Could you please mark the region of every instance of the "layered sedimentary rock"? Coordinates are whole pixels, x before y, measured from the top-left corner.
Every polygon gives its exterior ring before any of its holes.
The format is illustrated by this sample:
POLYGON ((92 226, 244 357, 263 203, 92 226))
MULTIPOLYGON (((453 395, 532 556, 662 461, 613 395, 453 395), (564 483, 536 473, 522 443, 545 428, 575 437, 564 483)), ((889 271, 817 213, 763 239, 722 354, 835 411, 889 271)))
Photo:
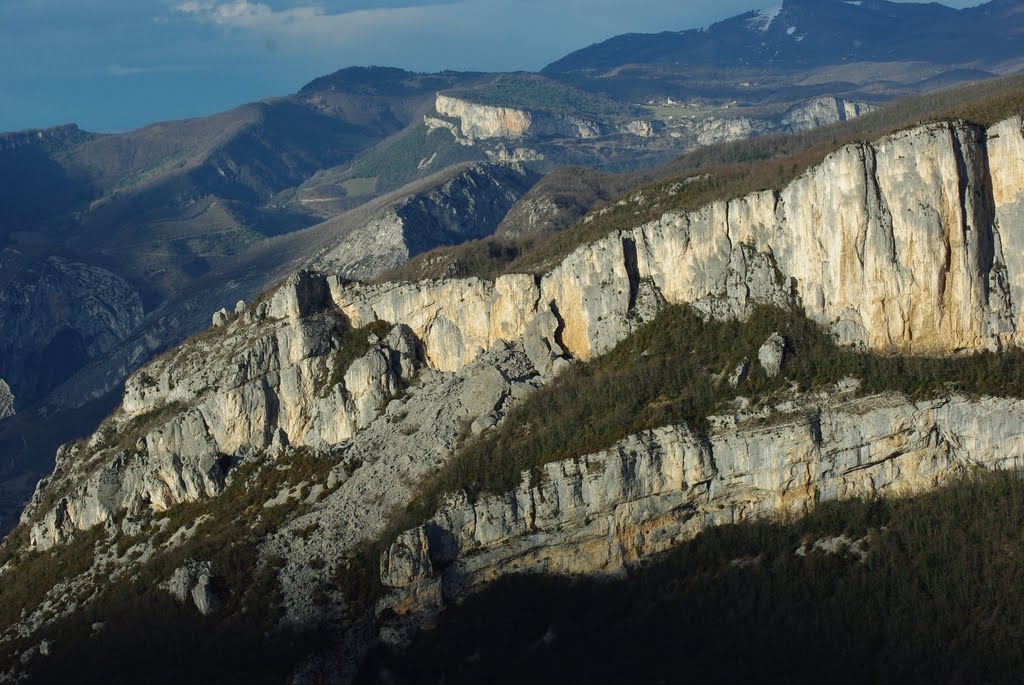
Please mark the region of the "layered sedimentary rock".
MULTIPOLYGON (((459 133, 470 141, 500 138, 517 139, 527 136, 554 136, 587 139, 611 132, 607 124, 577 116, 556 114, 508 107, 479 104, 438 93, 434 107, 439 114, 459 121, 459 133)), ((623 126, 623 131, 644 137, 651 134, 650 122, 632 121, 623 126)))
POLYGON ((810 100, 787 111, 781 120, 781 124, 785 130, 793 132, 804 131, 856 118, 876 110, 875 106, 866 103, 851 101, 836 97, 825 96, 810 100))
POLYGON ((876 143, 845 146, 780 191, 766 191, 685 213, 669 213, 657 220, 580 247, 544 275, 512 274, 490 281, 471 279, 365 285, 303 272, 226 327, 215 346, 201 339, 135 374, 128 382, 123 406, 104 430, 146 425, 139 447, 112 451, 100 433, 88 444, 65 449, 53 478, 41 486, 25 520, 37 521, 36 544, 51 545, 73 530, 102 522, 120 509, 158 508, 219 491, 219 457, 286 443, 320 449, 338 445, 372 422, 380 406, 421 363, 439 372, 456 373, 488 351, 518 340, 536 373, 553 373, 564 355, 586 360, 609 350, 668 303, 689 303, 712 317, 739 317, 757 303, 797 304, 846 343, 895 352, 938 353, 999 348, 1020 343, 1024 178, 1024 126, 1019 116, 986 131, 962 124, 935 124, 891 136, 876 143), (393 331, 344 373, 344 383, 324 389, 339 331, 362 328, 378 321, 390 322, 393 331))
POLYGON ((645 291, 670 303, 690 303, 716 316, 741 315, 755 302, 796 302, 815 320, 833 330, 844 343, 897 352, 936 353, 1000 348, 1020 342, 1021 314, 1024 172, 1022 121, 1018 116, 986 131, 963 124, 936 124, 893 135, 876 143, 845 146, 780 191, 766 191, 681 214, 669 213, 652 222, 580 247, 548 273, 536 279, 518 275, 502 277, 493 284, 476 280, 331 287, 335 303, 356 323, 380 318, 407 322, 426 345, 428 357, 439 368, 456 368, 498 338, 517 334, 535 314, 551 311, 560 319, 560 338, 569 353, 584 359, 609 350, 634 328, 633 310, 645 291))
POLYGON ((819 501, 875 494, 904 495, 926 490, 978 468, 997 469, 1021 468, 1024 460, 1024 401, 991 399, 975 401, 960 397, 915 404, 896 394, 861 398, 846 397, 809 403, 802 412, 763 427, 758 420, 721 427, 705 441, 683 427, 671 426, 634 435, 603 452, 544 466, 538 477, 525 472, 517 490, 470 502, 462 495, 455 496, 426 524, 403 534, 381 559, 381 580, 392 591, 382 606, 403 614, 436 612, 476 587, 511 573, 534 572, 568 575, 616 574, 643 558, 666 550, 708 527, 779 514, 803 514, 819 501))

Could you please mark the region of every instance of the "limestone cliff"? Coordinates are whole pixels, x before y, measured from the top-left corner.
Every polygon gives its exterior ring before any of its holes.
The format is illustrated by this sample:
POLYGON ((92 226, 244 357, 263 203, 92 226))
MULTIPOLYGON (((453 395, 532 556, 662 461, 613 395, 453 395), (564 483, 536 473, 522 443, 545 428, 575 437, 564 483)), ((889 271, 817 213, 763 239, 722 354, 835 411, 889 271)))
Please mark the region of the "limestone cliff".
POLYGON ((556 138, 583 140, 621 136, 627 145, 663 145, 671 141, 670 147, 677 150, 689 147, 710 145, 740 140, 771 133, 792 133, 843 122, 874 111, 876 106, 833 96, 822 96, 797 104, 780 114, 767 113, 737 114, 727 105, 707 109, 684 115, 664 115, 660 118, 634 119, 610 116, 589 118, 540 110, 481 103, 438 93, 435 104, 436 115, 426 115, 423 122, 428 129, 447 129, 461 145, 473 145, 484 141, 556 138))
POLYGON ((567 351, 583 360, 606 351, 630 332, 634 306, 647 295, 673 303, 689 303, 717 315, 740 315, 751 302, 798 302, 814 320, 833 329, 844 342, 883 350, 932 353, 999 348, 1020 342, 1020 312, 1024 267, 1019 261, 1024 177, 1022 119, 1016 117, 985 131, 961 123, 928 125, 877 141, 844 147, 779 191, 766 191, 683 214, 665 214, 661 219, 581 247, 539 279, 517 275, 502 277, 492 284, 472 280, 335 289, 335 300, 353 321, 404 320, 424 339, 428 356, 442 367, 458 366, 495 340, 521 330, 536 313, 553 311, 561 323, 560 337, 567 351), (446 330, 444 346, 430 340, 446 330), (457 312, 447 302, 458 301, 457 312))
POLYGON ((405 325, 389 326, 383 338, 365 331, 351 334, 368 338, 364 354, 336 371, 331 366, 345 326, 327 302, 324 282, 302 273, 290 280, 269 300, 242 311, 232 322, 155 361, 128 379, 122 407, 102 425, 87 443, 68 444, 59 451, 54 474, 42 481, 21 520, 35 522, 31 531, 33 546, 43 550, 67 538, 75 529, 86 529, 125 514, 165 510, 177 504, 220 493, 231 457, 267 448, 279 450, 289 446, 330 447, 346 439, 374 418, 381 405, 414 373, 420 354, 405 325))
POLYGON ((787 111, 783 116, 780 123, 784 129, 793 132, 805 131, 815 128, 853 119, 876 110, 876 107, 867 103, 850 101, 838 97, 822 96, 796 106, 787 111))
MULTIPOLYGON (((61 448, 54 472, 40 483, 22 518, 27 546, 36 552, 81 539, 99 550, 89 571, 44 591, 37 605, 23 609, 0 639, 42 638, 55 618, 93 600, 100 578, 127 578, 144 568, 159 576, 152 583, 208 612, 220 611, 217 561, 189 556, 180 547, 206 520, 172 524, 175 513, 225 502, 225 488, 252 498, 244 507, 247 529, 248 558, 280 594, 283 626, 331 626, 341 654, 302 667, 347 678, 369 634, 352 609, 353 558, 387 532, 392 515, 413 501, 425 478, 450 462, 461 436, 485 433, 572 363, 609 351, 669 303, 687 303, 711 317, 743 317, 756 303, 796 304, 848 344, 898 352, 946 353, 1021 345, 1024 120, 1016 117, 985 130, 959 123, 929 125, 837 151, 785 187, 660 218, 580 246, 541 274, 384 284, 353 283, 338 275, 300 272, 255 302, 219 312, 217 325, 130 376, 122 404, 91 438, 61 448), (315 455, 316 471, 292 470, 296 454, 315 455), (153 559, 175 559, 174 565, 145 567, 153 559), (273 491, 259 490, 257 479, 267 478, 273 491)), ((819 501, 864 493, 912 493, 974 468, 1017 468, 1024 448, 1024 404, 1020 400, 951 398, 917 404, 895 394, 857 399, 847 385, 820 397, 793 395, 756 415, 739 406, 701 439, 682 426, 662 425, 583 458, 551 464, 512 492, 472 501, 454 494, 430 521, 404 534, 383 558, 382 579, 393 591, 381 607, 412 615, 437 610, 491 579, 519 571, 611 575, 710 526, 781 512, 802 512, 819 501)), ((763 364, 783 358, 784 344, 774 335, 775 354, 756 355, 763 364)))
POLYGON ((898 496, 919 492, 976 469, 1020 469, 1024 447, 1024 403, 1017 400, 972 401, 961 397, 915 404, 896 394, 855 399, 838 391, 833 397, 806 398, 767 427, 759 420, 730 417, 705 441, 683 427, 671 426, 635 435, 600 453, 544 466, 539 478, 525 472, 517 490, 471 502, 457 495, 429 522, 402 535, 381 560, 381 580, 392 592, 381 606, 402 614, 431 614, 486 583, 510 573, 542 573, 566 575, 609 575, 691 538, 705 528, 779 514, 803 514, 819 501, 875 494, 898 496))
MULTIPOLYGON (((653 123, 641 120, 632 120, 619 125, 567 114, 557 114, 544 111, 481 104, 438 93, 434 107, 439 115, 458 121, 458 134, 468 142, 499 138, 516 140, 525 137, 557 137, 589 139, 615 132, 627 133, 639 137, 649 137, 653 132, 653 123)), ((443 120, 435 119, 428 126, 443 126, 443 120)))
POLYGON ((778 192, 768 191, 683 214, 667 214, 658 220, 580 247, 542 277, 514 273, 491 282, 475 279, 368 285, 304 273, 228 327, 216 353, 201 340, 144 369, 128 380, 123 408, 110 425, 115 431, 164 411, 168 417, 128 454, 149 473, 185 463, 198 470, 188 477, 176 473, 167 488, 129 483, 121 458, 97 437, 73 460, 63 456, 53 481, 42 485, 25 519, 38 520, 36 544, 46 546, 123 508, 160 507, 217 491, 216 455, 268 448, 277 440, 320 448, 339 444, 374 418, 376 408, 419 361, 440 372, 457 372, 496 346, 519 340, 536 373, 551 374, 562 356, 588 359, 609 350, 657 312, 663 303, 688 303, 714 317, 741 317, 754 303, 797 304, 846 343, 902 352, 937 353, 999 348, 1020 343, 1021 263, 1024 127, 1019 116, 985 131, 962 124, 936 124, 893 135, 875 143, 846 146, 778 192), (342 384, 320 397, 316 379, 326 375, 336 330, 363 329, 381 320, 398 327, 359 368, 349 369, 342 384), (65 473, 72 463, 108 463, 90 482, 65 473), (101 484, 123 495, 104 499, 90 494, 101 484), (56 508, 46 497, 51 490, 69 492, 56 508))

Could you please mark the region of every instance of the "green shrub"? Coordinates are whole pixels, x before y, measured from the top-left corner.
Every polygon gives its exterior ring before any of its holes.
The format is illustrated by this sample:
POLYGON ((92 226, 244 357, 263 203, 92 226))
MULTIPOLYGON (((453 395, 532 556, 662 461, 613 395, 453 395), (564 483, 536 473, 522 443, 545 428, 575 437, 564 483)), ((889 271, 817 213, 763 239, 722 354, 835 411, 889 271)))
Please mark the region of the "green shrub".
POLYGON ((683 423, 701 435, 708 430, 707 417, 723 410, 735 398, 745 396, 754 407, 765 405, 791 385, 802 391, 822 390, 849 376, 861 379, 860 394, 900 391, 912 399, 924 399, 958 392, 973 396, 986 395, 1024 397, 1024 350, 953 357, 906 357, 864 352, 839 346, 830 334, 798 311, 759 306, 747 320, 709 321, 686 305, 670 307, 607 354, 569 369, 550 385, 537 391, 524 403, 513 409, 499 428, 462 444, 452 460, 424 487, 416 500, 402 516, 403 522, 430 517, 444 493, 465 490, 471 497, 510 490, 518 486, 521 472, 552 462, 597 452, 638 431, 683 423), (758 349, 774 331, 786 338, 787 352, 781 376, 769 379, 757 361, 758 349), (752 363, 748 379, 735 389, 725 380, 745 357, 752 363))

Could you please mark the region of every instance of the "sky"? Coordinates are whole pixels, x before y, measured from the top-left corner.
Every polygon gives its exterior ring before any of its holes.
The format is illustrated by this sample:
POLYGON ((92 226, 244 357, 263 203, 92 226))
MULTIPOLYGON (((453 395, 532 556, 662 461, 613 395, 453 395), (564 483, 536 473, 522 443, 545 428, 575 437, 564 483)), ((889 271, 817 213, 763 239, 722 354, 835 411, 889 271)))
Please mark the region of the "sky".
MULTIPOLYGON (((700 27, 749 10, 772 6, 773 0, 0 0, 0 132, 73 123, 91 131, 122 131, 155 121, 206 115, 264 97, 289 94, 314 78, 351 65, 397 66, 417 71, 460 70, 491 71, 537 70, 569 52, 621 33, 678 30, 700 27)), ((979 0, 947 0, 942 4, 959 7, 981 4, 979 0)))

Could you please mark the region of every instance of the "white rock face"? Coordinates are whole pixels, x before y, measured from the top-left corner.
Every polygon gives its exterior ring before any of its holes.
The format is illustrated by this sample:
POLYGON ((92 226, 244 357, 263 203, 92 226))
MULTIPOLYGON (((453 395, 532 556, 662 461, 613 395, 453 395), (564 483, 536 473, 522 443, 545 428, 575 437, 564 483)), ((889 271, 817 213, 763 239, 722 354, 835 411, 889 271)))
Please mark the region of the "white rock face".
POLYGON ((706 443, 680 427, 666 427, 633 435, 608 450, 582 458, 546 465, 537 478, 525 473, 517 490, 471 503, 456 495, 429 523, 402 535, 381 560, 381 580, 394 591, 384 605, 400 614, 434 612, 478 587, 510 573, 591 575, 618 574, 627 566, 693 537, 704 528, 782 513, 801 514, 820 501, 874 494, 905 495, 926 490, 977 468, 1015 469, 1024 462, 1024 401, 990 399, 974 401, 958 397, 916 405, 895 394, 857 399, 840 398, 827 403, 817 414, 768 427, 740 425, 719 430, 706 443))
POLYGON ((201 562, 190 560, 175 571, 171 577, 161 587, 182 603, 191 601, 202 615, 209 615, 220 607, 222 600, 217 595, 214 589, 212 573, 212 564, 206 560, 201 562))
MULTIPOLYGON (((514 140, 528 136, 554 136, 586 139, 603 135, 608 132, 602 123, 571 115, 556 115, 544 112, 535 112, 522 109, 478 104, 438 93, 435 105, 436 111, 443 116, 459 120, 458 132, 462 138, 471 141, 501 138, 514 140)), ((626 130, 640 136, 646 131, 641 122, 631 122, 626 130)), ((432 122, 427 122, 428 127, 439 128, 443 126, 435 117, 432 122)))
POLYGON ((322 449, 343 442, 375 418, 382 405, 412 376, 420 363, 418 345, 405 326, 394 326, 384 339, 374 339, 365 355, 353 361, 337 385, 329 386, 337 331, 345 324, 330 308, 324 281, 300 273, 253 313, 245 312, 210 339, 201 339, 169 356, 155 361, 128 379, 121 409, 105 422, 87 444, 64 445, 58 453, 55 475, 41 481, 21 521, 32 521, 31 540, 36 549, 46 549, 67 539, 75 531, 109 521, 115 515, 138 513, 146 509, 163 511, 177 504, 218 494, 224 486, 224 455, 242 455, 284 444, 322 449), (39 510, 51 490, 61 493, 52 508, 39 510))
MULTIPOLYGON (((117 510, 159 509, 219 492, 223 478, 220 457, 289 444, 323 449, 350 439, 375 418, 381 405, 420 364, 442 372, 459 372, 488 351, 518 340, 536 373, 555 373, 569 355, 584 360, 608 351, 668 303, 687 303, 713 317, 743 317, 756 303, 797 304, 846 343, 895 352, 934 353, 1001 348, 1020 344, 1024 264, 1024 123, 1017 117, 985 131, 960 124, 932 125, 841 149, 779 192, 761 192, 687 213, 672 214, 580 247, 543 276, 507 275, 492 282, 474 279, 364 285, 303 272, 291 279, 267 301, 249 307, 208 340, 202 338, 141 370, 128 380, 122 410, 87 444, 63 449, 54 478, 42 482, 23 520, 36 521, 32 537, 39 549, 62 541, 71 530, 103 523, 117 510), (397 326, 345 372, 344 382, 325 390, 337 326, 361 328, 379 320, 397 326), (135 447, 111 452, 108 433, 119 434, 148 421, 135 447)), ((490 420, 483 418, 476 427, 486 431, 490 420)))
POLYGON ((850 145, 832 154, 780 192, 765 191, 684 214, 665 214, 661 219, 579 248, 537 282, 518 276, 500 278, 492 285, 475 279, 373 287, 332 285, 332 298, 353 321, 404 321, 424 342, 432 366, 456 369, 497 339, 513 339, 540 312, 553 311, 560 321, 559 343, 568 352, 584 360, 608 350, 636 328, 633 307, 642 288, 648 288, 670 303, 689 303, 715 316, 741 316, 756 302, 801 304, 811 318, 833 329, 844 343, 897 352, 932 353, 1000 348, 1019 343, 1024 292, 1024 138, 1020 116, 986 132, 960 124, 936 124, 897 134, 873 144, 850 145))
POLYGON ((705 146, 745 139, 770 132, 773 127, 769 122, 743 117, 720 118, 712 117, 698 122, 693 133, 696 137, 697 144, 705 146))
POLYGON ((364 542, 373 540, 382 533, 395 509, 406 506, 415 495, 418 484, 442 466, 455 449, 463 427, 485 418, 500 422, 510 410, 553 377, 538 374, 519 345, 494 347, 472 364, 452 374, 426 369, 404 397, 392 401, 380 416, 346 443, 346 463, 361 464, 351 472, 341 465, 334 470, 337 489, 316 504, 315 508, 270 536, 261 552, 268 557, 283 557, 288 561, 279 575, 289 621, 302 625, 315 618, 322 609, 312 600, 324 577, 324 570, 309 562, 316 559, 336 564, 364 542), (299 538, 294 532, 308 527, 316 521, 316 530, 299 538))
POLYGON ((807 131, 815 128, 853 119, 876 110, 878 108, 866 103, 849 101, 839 97, 823 96, 792 108, 783 116, 781 123, 785 130, 793 132, 807 131))

